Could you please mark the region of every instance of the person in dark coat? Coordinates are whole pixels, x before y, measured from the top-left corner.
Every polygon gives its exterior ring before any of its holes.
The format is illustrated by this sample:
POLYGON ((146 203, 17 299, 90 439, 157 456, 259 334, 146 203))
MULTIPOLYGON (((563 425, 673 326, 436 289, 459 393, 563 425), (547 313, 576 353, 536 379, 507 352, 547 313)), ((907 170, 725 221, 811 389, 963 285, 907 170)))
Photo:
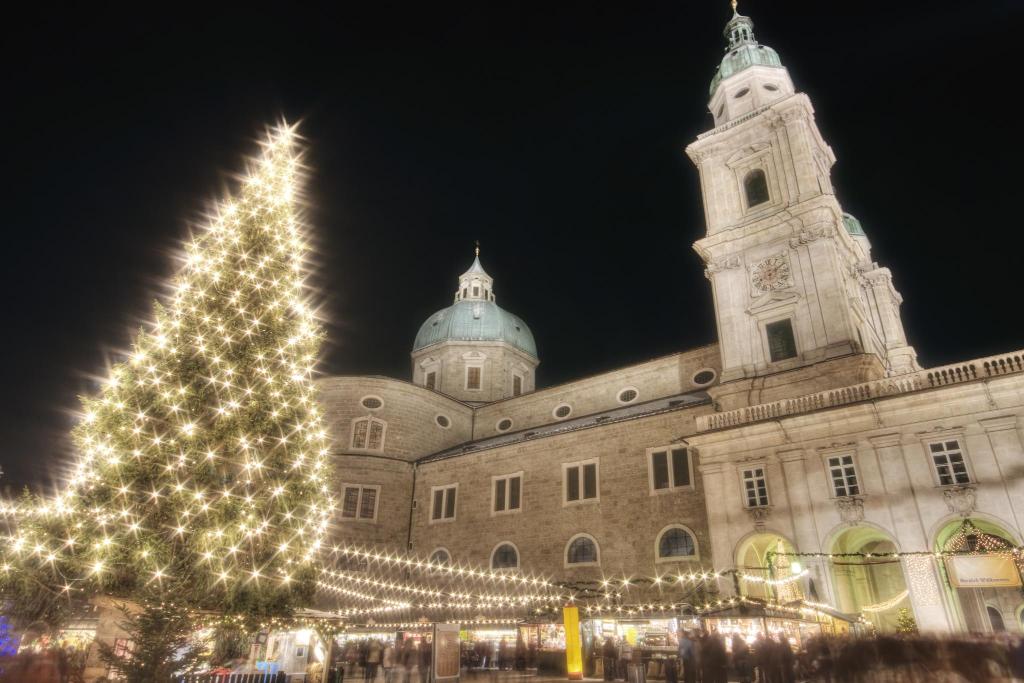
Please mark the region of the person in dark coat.
POLYGON ((784 633, 779 633, 777 637, 778 641, 775 646, 775 658, 777 662, 778 679, 778 683, 795 683, 795 655, 784 633))
POLYGON ((612 636, 607 636, 604 641, 602 649, 604 676, 604 681, 611 681, 615 680, 615 669, 617 657, 617 649, 612 636))
POLYGON ((425 637, 420 641, 418 665, 421 683, 429 683, 431 678, 432 650, 432 642, 425 637))
POLYGON ((757 683, 776 683, 775 678, 772 674, 771 665, 773 643, 763 632, 759 632, 754 645, 753 659, 757 669, 757 683))
POLYGON ((696 683, 696 645, 689 632, 684 630, 679 634, 678 652, 679 662, 682 669, 682 676, 683 683, 696 683))
POLYGON ((751 679, 751 675, 750 648, 743 637, 738 633, 733 635, 731 644, 733 669, 735 670, 739 683, 750 683, 751 679))

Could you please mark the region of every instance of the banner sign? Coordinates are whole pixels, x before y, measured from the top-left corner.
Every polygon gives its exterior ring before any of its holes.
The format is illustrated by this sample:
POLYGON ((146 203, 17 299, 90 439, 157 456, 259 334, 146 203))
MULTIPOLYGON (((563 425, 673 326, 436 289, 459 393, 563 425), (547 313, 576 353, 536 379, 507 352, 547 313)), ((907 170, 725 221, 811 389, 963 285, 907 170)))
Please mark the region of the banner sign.
POLYGON ((965 555, 947 557, 945 561, 951 585, 958 588, 983 588, 1018 587, 1022 585, 1020 574, 1012 556, 1006 555, 965 555))
POLYGON ((566 651, 567 674, 568 680, 582 680, 583 676, 581 635, 580 635, 578 607, 566 605, 563 609, 563 621, 565 633, 566 651))
POLYGON ((460 641, 459 636, 460 624, 439 624, 434 624, 433 647, 434 680, 458 680, 460 673, 460 641))

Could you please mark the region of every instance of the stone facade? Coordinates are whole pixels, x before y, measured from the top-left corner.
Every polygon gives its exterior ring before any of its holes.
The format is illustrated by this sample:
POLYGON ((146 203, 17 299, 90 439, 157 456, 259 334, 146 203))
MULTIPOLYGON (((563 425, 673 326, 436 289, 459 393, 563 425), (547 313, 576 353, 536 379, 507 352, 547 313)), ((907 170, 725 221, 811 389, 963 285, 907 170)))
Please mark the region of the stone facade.
MULTIPOLYGON (((754 41, 752 21, 736 14, 725 30, 730 45, 712 87, 709 105, 716 125, 686 149, 699 171, 708 232, 693 246, 705 262, 715 304, 718 343, 556 386, 536 390, 537 352, 526 324, 494 306, 493 282, 477 261, 461 278, 455 303, 423 323, 412 354, 414 383, 379 377, 329 377, 320 382, 341 486, 336 540, 490 568, 500 561, 557 581, 594 583, 611 576, 654 577, 670 567, 740 569, 748 574, 797 572, 784 595, 819 600, 851 613, 864 612, 880 629, 892 629, 898 606, 909 606, 923 631, 1021 629, 1024 601, 1018 588, 952 588, 946 559, 936 556, 958 538, 1019 547, 1024 539, 1024 353, 1017 352, 922 371, 905 336, 892 272, 872 261, 870 241, 859 221, 841 210, 829 175, 836 158, 816 127, 810 98, 797 92, 777 53, 754 41), (480 366, 479 389, 467 385, 467 366, 480 366), (585 551, 571 562, 568 549, 577 538, 585 551)), ((782 600, 783 592, 722 580, 713 589, 782 600)))

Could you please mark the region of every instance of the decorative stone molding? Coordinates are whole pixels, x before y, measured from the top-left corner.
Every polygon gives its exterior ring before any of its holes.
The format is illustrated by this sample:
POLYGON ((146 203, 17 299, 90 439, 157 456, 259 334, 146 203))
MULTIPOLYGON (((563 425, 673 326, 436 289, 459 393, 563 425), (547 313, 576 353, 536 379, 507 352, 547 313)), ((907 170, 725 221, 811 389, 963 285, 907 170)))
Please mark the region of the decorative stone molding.
POLYGON ((765 506, 760 506, 758 507, 748 507, 746 510, 752 521, 757 532, 761 533, 765 531, 767 521, 770 516, 771 507, 765 506))
POLYGON ((730 255, 716 261, 708 261, 705 270, 705 276, 710 279, 711 275, 719 272, 725 270, 737 268, 741 267, 741 261, 738 255, 730 255))
POLYGON ((864 513, 863 500, 855 496, 835 498, 836 508, 843 523, 852 526, 858 524, 864 520, 864 513))
POLYGON ((789 240, 790 247, 794 249, 819 239, 828 238, 833 235, 832 225, 827 224, 819 224, 806 229, 802 229, 797 235, 789 240))
POLYGON ((1015 415, 1009 415, 978 420, 979 423, 987 433, 1011 430, 1017 428, 1018 417, 1015 415))
POLYGON ((976 505, 976 495, 973 487, 969 486, 958 486, 949 488, 943 489, 943 497, 950 512, 964 517, 968 517, 975 511, 976 505))

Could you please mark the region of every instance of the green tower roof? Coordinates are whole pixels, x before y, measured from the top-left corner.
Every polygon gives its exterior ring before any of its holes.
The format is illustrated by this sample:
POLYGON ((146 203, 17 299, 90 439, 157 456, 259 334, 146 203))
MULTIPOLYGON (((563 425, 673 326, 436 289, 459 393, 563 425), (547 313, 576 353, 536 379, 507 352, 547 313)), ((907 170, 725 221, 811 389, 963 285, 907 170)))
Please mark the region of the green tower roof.
POLYGON ((775 50, 756 41, 753 31, 753 21, 748 17, 735 13, 723 32, 728 42, 726 53, 713 78, 710 87, 710 95, 713 97, 719 85, 723 80, 752 66, 763 66, 783 68, 780 57, 775 50))

